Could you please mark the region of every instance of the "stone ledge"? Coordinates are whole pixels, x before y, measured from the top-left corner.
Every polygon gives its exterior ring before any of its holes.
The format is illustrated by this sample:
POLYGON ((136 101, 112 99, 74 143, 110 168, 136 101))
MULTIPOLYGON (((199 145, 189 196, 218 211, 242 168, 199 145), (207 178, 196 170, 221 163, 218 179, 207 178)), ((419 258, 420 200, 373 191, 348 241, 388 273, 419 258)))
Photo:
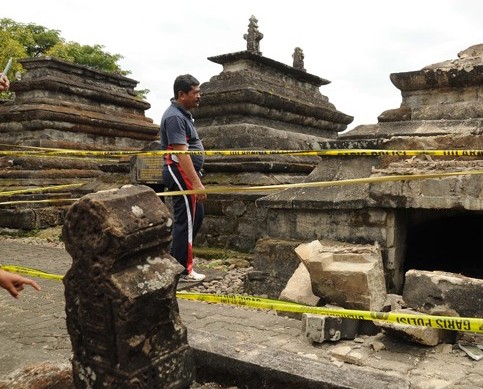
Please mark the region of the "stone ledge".
POLYGON ((194 352, 197 371, 197 381, 215 381, 220 384, 229 385, 237 385, 244 388, 287 389, 298 388, 315 389, 340 388, 377 389, 400 389, 409 388, 409 382, 404 379, 377 372, 363 371, 359 368, 346 365, 339 367, 331 363, 323 362, 284 351, 265 348, 256 344, 244 343, 238 343, 234 345, 231 339, 199 330, 188 328, 188 341, 194 352))

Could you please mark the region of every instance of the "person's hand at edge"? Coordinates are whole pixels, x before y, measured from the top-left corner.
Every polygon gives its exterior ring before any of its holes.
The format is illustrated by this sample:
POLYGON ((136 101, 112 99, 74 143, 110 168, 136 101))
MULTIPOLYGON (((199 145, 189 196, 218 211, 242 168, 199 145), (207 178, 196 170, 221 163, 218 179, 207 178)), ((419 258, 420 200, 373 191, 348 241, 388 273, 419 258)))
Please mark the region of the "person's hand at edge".
POLYGON ((0 73, 0 92, 3 91, 7 91, 9 88, 10 84, 9 80, 6 75, 2 73, 1 75, 0 73))
POLYGON ((34 281, 30 279, 17 274, 13 273, 0 269, 0 287, 5 289, 15 298, 19 298, 20 292, 24 289, 24 285, 30 285, 39 292, 42 288, 34 281))

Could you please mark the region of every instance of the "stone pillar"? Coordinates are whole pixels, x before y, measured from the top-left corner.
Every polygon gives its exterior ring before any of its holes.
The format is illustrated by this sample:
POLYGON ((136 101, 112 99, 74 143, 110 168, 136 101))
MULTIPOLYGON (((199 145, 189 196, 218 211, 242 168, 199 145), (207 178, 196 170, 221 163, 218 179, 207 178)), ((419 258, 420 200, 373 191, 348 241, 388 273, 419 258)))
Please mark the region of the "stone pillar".
POLYGON ((63 237, 67 250, 74 260, 72 266, 64 278, 66 303, 67 325, 73 348, 73 377, 76 388, 189 388, 194 378, 195 367, 192 352, 188 345, 186 328, 180 320, 176 298, 176 284, 184 268, 166 252, 171 239, 172 220, 167 209, 152 189, 144 186, 129 186, 119 189, 99 192, 84 196, 69 209, 63 229, 63 237))

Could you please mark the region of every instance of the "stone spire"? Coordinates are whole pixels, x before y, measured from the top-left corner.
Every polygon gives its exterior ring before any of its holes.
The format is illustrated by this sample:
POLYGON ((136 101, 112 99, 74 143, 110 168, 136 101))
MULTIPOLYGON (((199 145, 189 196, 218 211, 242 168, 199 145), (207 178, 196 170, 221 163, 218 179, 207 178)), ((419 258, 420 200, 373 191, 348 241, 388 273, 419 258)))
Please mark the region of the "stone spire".
POLYGON ((304 55, 303 51, 300 47, 296 47, 292 56, 293 60, 293 66, 294 68, 299 70, 306 71, 306 69, 304 67, 304 55))
POLYGON ((263 40, 263 35, 258 29, 258 21, 255 16, 252 15, 250 19, 249 18, 248 33, 244 34, 244 38, 247 42, 247 51, 257 55, 262 55, 259 47, 259 43, 262 38, 263 40))

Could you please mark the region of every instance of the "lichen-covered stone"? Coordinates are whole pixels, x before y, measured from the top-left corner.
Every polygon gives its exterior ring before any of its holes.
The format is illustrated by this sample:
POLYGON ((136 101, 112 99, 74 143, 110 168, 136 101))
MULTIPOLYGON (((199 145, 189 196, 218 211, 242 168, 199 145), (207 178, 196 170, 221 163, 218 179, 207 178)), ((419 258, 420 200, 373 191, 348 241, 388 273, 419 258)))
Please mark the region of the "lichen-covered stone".
POLYGON ((194 376, 193 356, 187 341, 186 329, 180 320, 176 298, 176 287, 178 279, 184 268, 167 253, 172 223, 171 217, 167 209, 152 189, 144 186, 130 186, 115 190, 104 191, 84 196, 73 205, 67 215, 63 230, 63 236, 66 248, 73 258, 73 265, 64 278, 66 302, 67 326, 73 349, 73 375, 76 388, 152 388, 157 387, 188 388, 194 376))

